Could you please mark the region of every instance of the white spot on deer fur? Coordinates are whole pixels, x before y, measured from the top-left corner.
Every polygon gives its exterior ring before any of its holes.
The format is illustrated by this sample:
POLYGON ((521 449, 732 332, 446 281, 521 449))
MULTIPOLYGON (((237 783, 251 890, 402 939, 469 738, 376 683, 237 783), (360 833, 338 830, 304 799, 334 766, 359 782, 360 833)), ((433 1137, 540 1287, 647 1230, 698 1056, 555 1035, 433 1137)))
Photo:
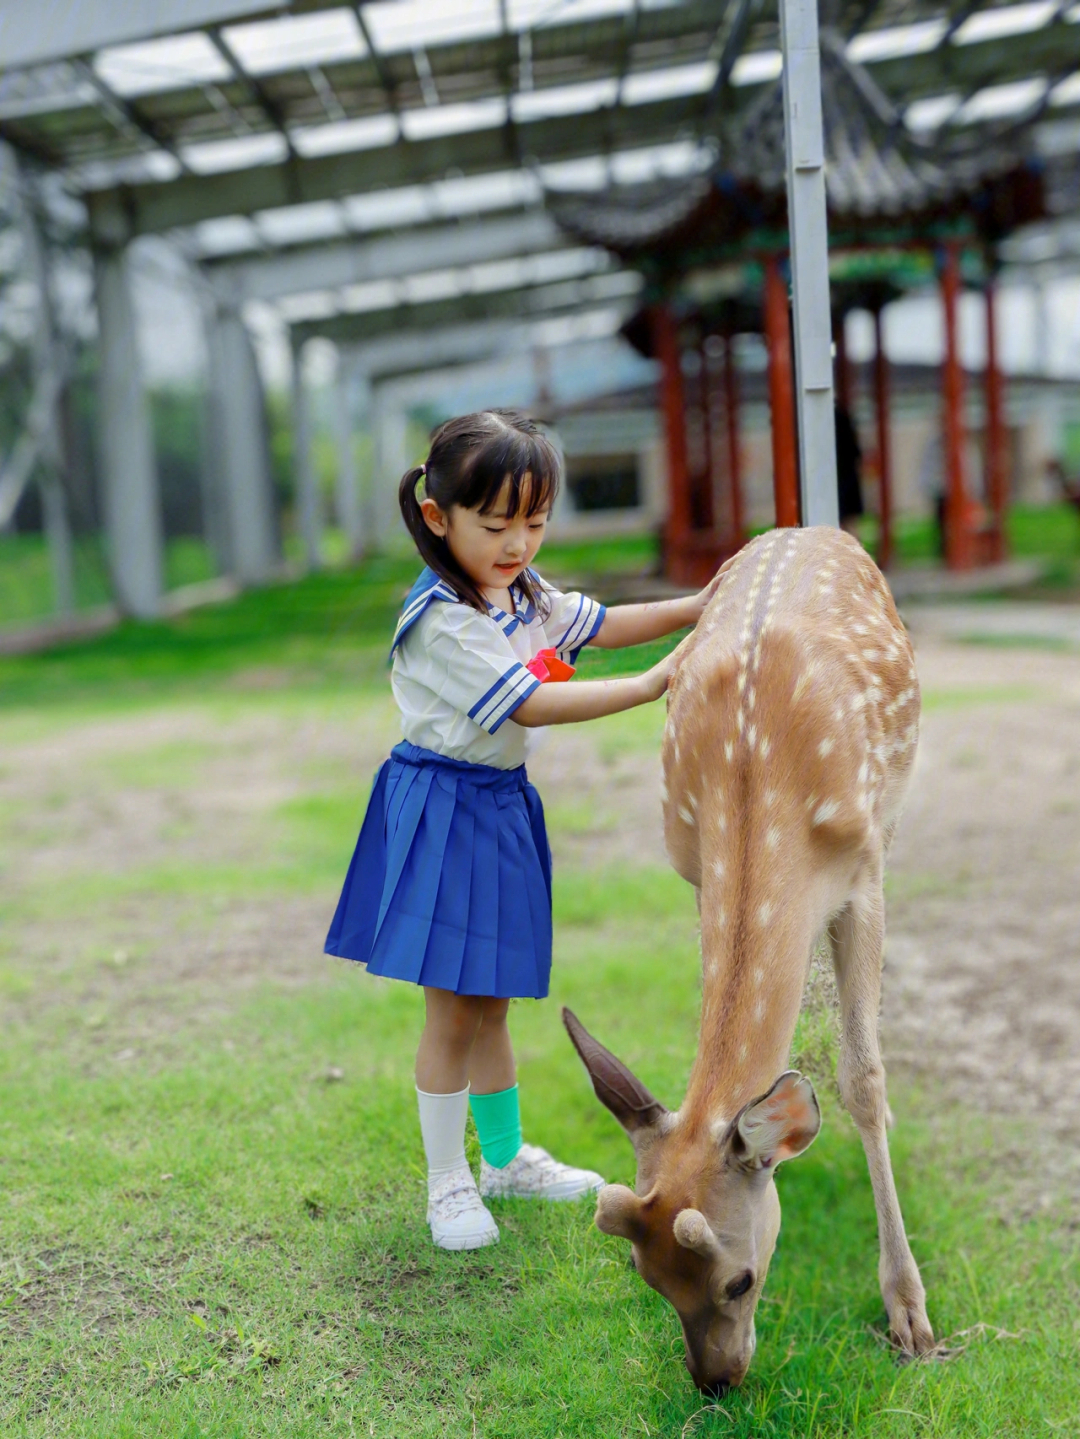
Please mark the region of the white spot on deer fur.
POLYGON ((831 753, 835 746, 835 742, 831 737, 827 737, 818 744, 818 753, 820 757, 825 758, 831 753))
POLYGON ((732 760, 734 747, 732 741, 726 741, 724 745, 724 752, 726 760, 728 761, 732 760))
POLYGON ((723 879, 726 871, 725 865, 723 859, 715 859, 712 865, 713 872, 716 878, 723 879))
POLYGON ((778 826, 774 825, 769 827, 766 833, 764 842, 767 849, 771 850, 775 850, 779 844, 780 836, 780 831, 778 826))
POLYGON ((742 708, 740 708, 737 713, 736 720, 738 732, 740 736, 743 734, 745 726, 745 717, 742 708))
POLYGON ((693 814, 683 806, 680 806, 677 811, 680 818, 688 825, 693 826, 695 822, 693 814))
POLYGON ((692 812, 696 813, 698 802, 697 797, 692 793, 688 792, 686 796, 687 804, 692 812))
POLYGON ((876 662, 879 658, 879 651, 875 649, 865 649, 861 652, 863 658, 869 662, 876 662))
POLYGON ((742 695, 746 687, 747 679, 745 671, 743 671, 738 675, 737 682, 737 689, 740 696, 742 695))
POLYGON ((756 691, 751 687, 747 695, 747 708, 752 711, 755 707, 756 701, 756 691))
POLYGON ((858 774, 857 781, 860 785, 865 784, 869 770, 868 762, 864 760, 861 765, 858 774))
POLYGON ((812 823, 816 826, 825 824, 839 812, 840 806, 838 802, 830 799, 822 802, 814 812, 812 823))
POLYGON ((771 808, 775 803, 778 797, 778 793, 775 789, 771 788, 764 791, 763 798, 764 803, 767 808, 771 808))
POLYGON ((758 923, 764 926, 768 923, 772 916, 774 908, 772 902, 766 901, 760 905, 758 912, 758 923))
POLYGON ((757 729, 755 725, 751 724, 749 727, 747 734, 748 742, 750 749, 753 750, 755 746, 757 738, 757 729))
POLYGON ((751 978, 755 986, 760 986, 764 979, 764 970, 760 967, 756 967, 752 972, 751 978))
POLYGON ((754 1018, 756 1022, 760 1023, 764 1017, 766 1010, 766 1006, 764 1000, 759 1000, 755 1006, 754 1013, 754 1018))
POLYGON ((680 755, 678 741, 673 739, 673 756, 676 763, 678 763, 680 755))
POLYGON ((852 696, 850 702, 850 708, 853 713, 856 713, 866 706, 866 695, 860 692, 852 696))
POLYGON ((771 746, 771 742, 768 736, 763 735, 760 741, 760 751, 762 758, 767 757, 771 746))
POLYGON ((740 1061, 745 1061, 748 1055, 748 1046, 745 1042, 740 1046, 739 1057, 740 1061))

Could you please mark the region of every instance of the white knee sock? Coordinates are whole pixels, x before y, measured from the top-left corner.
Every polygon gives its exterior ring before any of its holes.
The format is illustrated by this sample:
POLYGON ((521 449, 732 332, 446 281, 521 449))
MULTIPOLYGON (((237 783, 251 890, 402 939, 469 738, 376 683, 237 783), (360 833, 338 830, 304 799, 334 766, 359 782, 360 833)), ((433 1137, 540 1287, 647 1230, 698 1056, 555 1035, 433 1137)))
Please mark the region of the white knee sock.
POLYGON ((433 1190, 438 1181, 451 1171, 466 1166, 464 1139, 470 1089, 466 1088, 459 1092, 448 1094, 429 1094, 417 1088, 417 1094, 421 1131, 428 1168, 429 1193, 433 1190))

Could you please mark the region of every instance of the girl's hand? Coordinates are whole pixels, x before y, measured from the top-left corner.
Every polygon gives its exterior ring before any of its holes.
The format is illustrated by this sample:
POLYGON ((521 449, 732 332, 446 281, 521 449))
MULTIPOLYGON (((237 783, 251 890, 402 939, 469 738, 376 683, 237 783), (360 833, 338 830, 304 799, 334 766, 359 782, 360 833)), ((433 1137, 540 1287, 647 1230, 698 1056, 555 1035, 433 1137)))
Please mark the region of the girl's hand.
POLYGON ((678 646, 653 667, 641 675, 640 679, 647 701, 653 701, 661 697, 668 689, 671 677, 680 655, 687 641, 683 640, 678 646))

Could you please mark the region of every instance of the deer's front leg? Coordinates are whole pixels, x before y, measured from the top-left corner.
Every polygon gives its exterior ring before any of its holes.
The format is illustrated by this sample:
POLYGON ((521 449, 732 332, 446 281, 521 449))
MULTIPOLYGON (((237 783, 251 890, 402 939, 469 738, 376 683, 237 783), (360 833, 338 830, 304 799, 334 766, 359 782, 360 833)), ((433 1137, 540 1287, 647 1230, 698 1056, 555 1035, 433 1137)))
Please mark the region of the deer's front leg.
POLYGON ((860 1133, 868 1162, 877 1213, 880 1249, 879 1278, 894 1341, 909 1354, 921 1354, 932 1348, 934 1340, 927 1314, 924 1287, 906 1236, 890 1162, 886 1130, 888 1111, 885 1078, 878 1041, 878 1017, 884 932, 883 896, 879 877, 866 894, 852 901, 833 923, 831 935, 842 1018, 839 1070, 840 1094, 860 1133))

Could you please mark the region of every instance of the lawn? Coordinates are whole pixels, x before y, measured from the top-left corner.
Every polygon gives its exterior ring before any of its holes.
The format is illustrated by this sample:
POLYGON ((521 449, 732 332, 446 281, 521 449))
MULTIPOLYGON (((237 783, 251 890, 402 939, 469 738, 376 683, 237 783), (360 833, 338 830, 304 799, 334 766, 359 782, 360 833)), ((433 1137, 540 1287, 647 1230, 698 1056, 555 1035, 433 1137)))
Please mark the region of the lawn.
MULTIPOLYGON (((334 725, 368 754, 391 733, 384 645, 412 566, 384 560, 357 572, 321 575, 156 625, 128 625, 91 643, 0 663, 0 744, 8 765, 78 751, 77 795, 44 786, 36 805, 10 803, 0 819, 0 1435, 106 1439, 245 1439, 249 1436, 566 1436, 1041 1436, 1080 1429, 1077 1243, 1048 1219, 1011 1217, 977 1094, 962 1112, 894 1086, 894 1155, 908 1224, 939 1335, 958 1335, 951 1360, 901 1367, 884 1343, 871 1195, 857 1136, 834 1102, 830 1017, 817 1007, 805 1015, 794 1049, 818 1080, 827 1119, 819 1142, 780 1176, 785 1222, 758 1321, 759 1350, 745 1386, 709 1407, 688 1383, 674 1313, 629 1270, 625 1245, 594 1230, 588 1206, 499 1205, 502 1244, 472 1256, 434 1252, 422 1221, 422 1164, 410 1073, 420 1015, 417 993, 319 957, 318 925, 331 913, 371 771, 336 758, 334 725), (258 757, 258 736, 270 736, 291 765, 290 788, 233 830, 225 807, 216 846, 195 844, 200 802, 258 757), (311 917, 293 968, 232 976, 234 927, 277 910, 311 917), (161 971, 157 949, 201 955, 215 943, 221 956, 193 982, 161 971), (162 809, 143 846, 109 847, 152 801, 162 809), (65 850, 65 829, 80 825, 102 842, 65 850)), ((629 1181, 631 1149, 593 1095, 557 1019, 566 1002, 670 1104, 679 1100, 694 1048, 699 987, 693 895, 659 864, 558 866, 558 856, 591 821, 581 804, 550 806, 556 860, 556 959, 551 1000, 513 1009, 527 1134, 566 1158, 629 1181)), ((653 752, 663 718, 659 706, 604 721, 600 759, 653 752)), ((613 656, 584 656, 584 673, 611 671, 613 656)))

